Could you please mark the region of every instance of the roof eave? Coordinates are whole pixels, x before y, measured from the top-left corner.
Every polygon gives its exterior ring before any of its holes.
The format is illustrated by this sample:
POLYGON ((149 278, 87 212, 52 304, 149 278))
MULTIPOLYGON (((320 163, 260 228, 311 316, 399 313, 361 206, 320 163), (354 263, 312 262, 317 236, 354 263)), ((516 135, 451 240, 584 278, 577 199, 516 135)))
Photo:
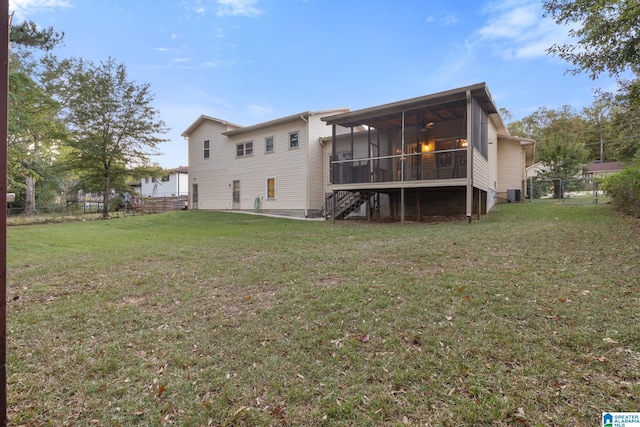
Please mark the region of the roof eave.
MULTIPOLYGON (((486 83, 480 83, 459 88, 418 97, 353 111, 322 118, 328 125, 352 125, 359 122, 379 116, 426 106, 427 105, 435 105, 443 103, 462 100, 466 99, 466 95, 467 91, 476 91, 483 90, 497 114, 497 109, 491 95, 488 90, 486 83)), ((494 111, 489 112, 494 114, 494 111)))
POLYGON ((238 135, 265 128, 297 120, 305 120, 312 116, 341 111, 348 111, 348 108, 342 108, 338 109, 325 110, 313 111, 307 111, 295 114, 250 126, 242 127, 221 133, 226 136, 231 136, 238 135))
POLYGON ((182 137, 187 138, 192 131, 206 121, 213 121, 229 127, 234 127, 238 128, 242 126, 231 122, 222 120, 217 118, 205 115, 201 115, 184 131, 181 134, 182 137))

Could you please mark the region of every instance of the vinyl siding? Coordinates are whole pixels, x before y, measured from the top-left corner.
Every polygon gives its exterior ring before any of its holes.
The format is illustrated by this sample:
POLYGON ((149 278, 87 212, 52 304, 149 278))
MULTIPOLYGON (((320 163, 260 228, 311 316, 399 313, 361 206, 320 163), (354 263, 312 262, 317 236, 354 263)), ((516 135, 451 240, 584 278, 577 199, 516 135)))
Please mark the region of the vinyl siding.
POLYGON ((233 181, 240 180, 240 197, 239 210, 254 210, 254 200, 259 197, 262 211, 293 211, 297 214, 302 214, 311 209, 313 214, 319 210, 324 202, 323 193, 323 150, 319 139, 330 135, 331 128, 319 119, 323 116, 310 115, 246 132, 226 136, 221 133, 228 130, 225 126, 211 122, 205 122, 192 131, 189 137, 189 155, 192 183, 197 183, 199 187, 199 209, 225 210, 233 209, 233 181), (237 144, 253 142, 253 154, 237 157, 237 144), (267 199, 267 178, 275 178, 275 198, 267 199), (202 142, 210 139, 210 159, 203 159, 202 142), (298 147, 289 149, 289 135, 294 132, 298 132, 298 147), (265 152, 265 137, 273 137, 274 152, 265 152))
POLYGON ((321 139, 331 135, 332 131, 332 127, 320 120, 324 115, 315 115, 309 117, 309 177, 309 202, 308 209, 315 210, 321 209, 324 204, 324 196, 326 185, 325 169, 328 170, 327 156, 324 155, 326 149, 320 142, 321 139))
POLYGON ((230 209, 231 189, 227 188, 221 190, 219 182, 224 173, 224 162, 220 160, 224 154, 224 143, 226 139, 221 133, 229 130, 227 126, 217 122, 207 120, 191 132, 188 139, 189 153, 189 174, 190 178, 189 191, 191 195, 193 183, 198 185, 198 209, 230 209), (206 139, 210 141, 210 155, 208 159, 203 158, 203 143, 206 139))
POLYGON ((489 164, 488 160, 484 158, 480 152, 474 147, 473 150, 473 186, 482 190, 485 191, 487 190, 489 179, 489 164))
POLYGON ((506 193, 508 189, 521 189, 522 185, 524 165, 523 164, 523 152, 519 142, 501 139, 499 142, 498 155, 498 193, 506 193))

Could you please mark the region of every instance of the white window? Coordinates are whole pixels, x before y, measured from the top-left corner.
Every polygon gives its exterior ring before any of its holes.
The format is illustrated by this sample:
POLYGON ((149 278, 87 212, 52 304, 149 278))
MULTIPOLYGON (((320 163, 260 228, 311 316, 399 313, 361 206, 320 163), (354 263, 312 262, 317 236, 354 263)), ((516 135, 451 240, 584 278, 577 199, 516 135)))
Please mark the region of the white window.
POLYGON ((300 147, 299 146, 299 136, 298 132, 294 132, 289 134, 289 148, 291 149, 300 147))
POLYGON ((237 151, 236 153, 237 157, 248 156, 252 155, 253 153, 253 142, 244 142, 246 143, 241 143, 236 145, 236 149, 237 151))
POLYGON ((275 177, 270 177, 266 179, 266 191, 267 199, 275 199, 276 192, 275 189, 275 177))
POLYGON ((266 137, 265 140, 265 153, 270 153, 274 152, 274 138, 272 137, 266 137))
POLYGON ((203 158, 207 159, 208 158, 210 157, 210 142, 209 140, 205 140, 203 144, 203 158))

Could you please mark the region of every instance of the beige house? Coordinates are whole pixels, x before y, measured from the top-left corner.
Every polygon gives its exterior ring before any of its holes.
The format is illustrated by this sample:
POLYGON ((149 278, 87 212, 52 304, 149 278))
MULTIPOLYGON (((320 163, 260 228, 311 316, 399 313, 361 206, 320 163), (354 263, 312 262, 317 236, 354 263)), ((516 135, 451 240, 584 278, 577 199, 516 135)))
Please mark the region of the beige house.
POLYGON ((516 193, 524 199, 526 166, 533 163, 535 141, 528 139, 509 136, 486 85, 483 83, 444 92, 356 111, 344 109, 302 113, 247 127, 206 116, 199 117, 183 134, 189 140, 189 163, 192 209, 247 210, 309 216, 324 215, 329 218, 339 219, 352 215, 419 219, 433 215, 485 215, 494 204, 516 193))
POLYGON ((594 162, 591 164, 586 166, 584 174, 584 178, 603 178, 610 175, 617 173, 625 169, 624 163, 617 161, 612 161, 608 162, 594 162))
POLYGON ((201 116, 181 134, 188 139, 189 151, 190 209, 259 211, 300 216, 320 216, 324 205, 323 154, 322 137, 327 136, 329 129, 320 118, 346 111, 347 108, 323 111, 305 112, 250 126, 245 127, 207 116, 201 116))

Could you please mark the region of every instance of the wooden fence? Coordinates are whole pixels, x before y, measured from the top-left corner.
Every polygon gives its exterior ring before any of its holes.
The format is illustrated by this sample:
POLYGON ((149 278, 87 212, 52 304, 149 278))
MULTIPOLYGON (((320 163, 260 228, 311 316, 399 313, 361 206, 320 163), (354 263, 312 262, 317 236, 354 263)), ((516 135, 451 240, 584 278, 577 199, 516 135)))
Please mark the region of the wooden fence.
POLYGON ((141 205, 138 206, 143 213, 159 213, 177 210, 186 210, 188 205, 188 196, 175 196, 173 197, 151 197, 143 198, 141 205))

